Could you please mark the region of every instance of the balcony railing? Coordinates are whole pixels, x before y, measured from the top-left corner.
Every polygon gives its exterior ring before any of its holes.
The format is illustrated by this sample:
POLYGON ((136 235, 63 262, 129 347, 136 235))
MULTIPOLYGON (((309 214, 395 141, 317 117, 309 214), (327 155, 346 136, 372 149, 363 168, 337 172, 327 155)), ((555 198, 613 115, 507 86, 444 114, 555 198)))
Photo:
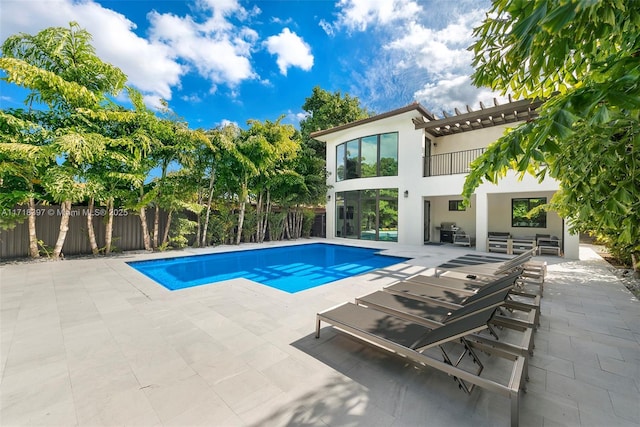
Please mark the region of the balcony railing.
POLYGON ((433 176, 448 175, 468 173, 470 163, 486 151, 485 147, 476 149, 440 154, 430 156, 425 158, 424 171, 424 176, 433 176))

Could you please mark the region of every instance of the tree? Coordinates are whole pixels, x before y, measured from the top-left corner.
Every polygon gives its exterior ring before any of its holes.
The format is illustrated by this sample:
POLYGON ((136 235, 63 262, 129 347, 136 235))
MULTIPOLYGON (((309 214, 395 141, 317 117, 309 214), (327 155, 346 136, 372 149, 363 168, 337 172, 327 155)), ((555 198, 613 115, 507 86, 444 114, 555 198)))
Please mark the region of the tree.
POLYGON ((48 139, 38 141, 37 145, 49 145, 56 149, 55 155, 58 161, 50 166, 42 177, 44 187, 54 200, 61 203, 61 218, 59 234, 53 253, 55 259, 60 256, 68 228, 69 213, 72 202, 83 199, 86 186, 82 181, 82 168, 102 152, 105 143, 104 139, 85 132, 78 109, 100 110, 109 102, 108 95, 117 95, 124 86, 127 77, 118 68, 103 62, 96 56, 89 33, 82 29, 75 23, 71 23, 69 28, 50 27, 34 35, 21 33, 10 37, 3 43, 0 67, 6 74, 5 80, 31 90, 25 101, 31 109, 34 103, 44 104, 49 110, 32 116, 38 119, 36 123, 48 131, 48 139))
POLYGON ((315 155, 323 159, 325 158, 325 150, 324 143, 314 140, 310 136, 311 133, 319 130, 323 130, 369 117, 371 113, 361 106, 358 98, 354 98, 347 94, 343 95, 338 91, 331 93, 317 86, 313 88, 312 95, 305 100, 302 109, 307 113, 307 117, 300 122, 300 129, 302 136, 302 141, 303 147, 312 149, 315 155))
POLYGON ((618 252, 631 258, 637 270, 640 251, 640 9, 634 3, 620 0, 583 1, 575 0, 495 0, 492 9, 482 24, 473 32, 478 39, 473 46, 475 71, 473 78, 475 84, 488 86, 503 93, 511 90, 517 97, 546 99, 537 119, 521 125, 498 140, 472 164, 472 171, 465 182, 464 195, 467 200, 483 180, 494 182, 511 169, 523 174, 529 173, 543 180, 547 175, 559 181, 560 189, 551 200, 549 207, 570 220, 572 231, 593 231, 607 238, 618 252))

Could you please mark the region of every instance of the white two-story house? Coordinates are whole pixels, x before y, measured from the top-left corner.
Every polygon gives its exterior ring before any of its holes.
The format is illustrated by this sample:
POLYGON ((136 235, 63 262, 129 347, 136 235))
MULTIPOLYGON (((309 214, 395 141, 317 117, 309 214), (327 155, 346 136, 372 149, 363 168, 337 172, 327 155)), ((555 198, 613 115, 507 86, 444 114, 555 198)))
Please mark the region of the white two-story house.
POLYGON ((470 237, 470 244, 480 251, 515 253, 550 238, 566 258, 578 259, 578 236, 570 234, 564 220, 554 212, 543 212, 535 216, 526 216, 531 208, 549 201, 558 188, 558 182, 549 178, 540 183, 534 177, 527 175, 521 180, 511 172, 497 184, 485 183, 477 188, 468 207, 463 207, 461 194, 470 163, 503 134, 507 128, 535 118, 540 103, 525 100, 487 107, 474 111, 468 107, 466 112, 438 118, 417 103, 361 120, 313 133, 312 138, 326 143, 326 164, 329 174, 327 183, 330 187, 327 197, 326 232, 328 237, 388 241, 409 245, 465 243, 459 237, 470 237))

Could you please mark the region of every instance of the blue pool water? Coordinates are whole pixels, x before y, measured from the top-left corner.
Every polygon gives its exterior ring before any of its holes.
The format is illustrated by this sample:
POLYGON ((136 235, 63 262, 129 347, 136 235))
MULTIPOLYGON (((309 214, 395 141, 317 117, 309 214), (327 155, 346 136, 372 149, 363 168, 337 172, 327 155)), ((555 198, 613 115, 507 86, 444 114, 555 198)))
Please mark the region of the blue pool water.
POLYGON ((132 267, 170 290, 175 290, 237 278, 244 278, 291 293, 293 293, 380 268, 405 261, 409 258, 378 255, 379 249, 373 249, 318 243, 273 248, 269 248, 213 254, 145 261, 138 261, 127 263, 132 267))

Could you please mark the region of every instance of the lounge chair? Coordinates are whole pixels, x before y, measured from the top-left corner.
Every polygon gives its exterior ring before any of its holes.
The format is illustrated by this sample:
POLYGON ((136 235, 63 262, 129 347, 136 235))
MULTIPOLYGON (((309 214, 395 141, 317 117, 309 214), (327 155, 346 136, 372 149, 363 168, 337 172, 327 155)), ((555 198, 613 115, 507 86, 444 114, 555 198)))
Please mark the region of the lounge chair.
POLYGON ((447 271, 462 273, 470 275, 491 276, 507 273, 515 268, 521 267, 524 263, 530 260, 535 254, 535 249, 531 249, 515 257, 503 262, 491 262, 475 263, 471 262, 463 263, 457 263, 452 260, 435 268, 435 274, 436 277, 447 271))
MULTIPOLYGON (((420 293, 414 293, 426 301, 432 301, 446 307, 457 309, 460 305, 464 305, 478 301, 495 293, 500 292, 506 289, 510 290, 513 286, 520 272, 516 271, 507 275, 501 276, 490 282, 472 291, 441 286, 430 286, 424 285, 419 289, 420 293)), ((409 289, 413 290, 418 285, 407 281, 403 281, 384 287, 384 291, 401 294, 409 289)))
MULTIPOLYGON (((547 263, 544 261, 536 261, 531 259, 522 264, 526 273, 530 273, 532 277, 536 278, 541 277, 543 281, 546 274, 546 269, 547 263)), ((503 262, 508 261, 513 258, 508 258, 483 254, 477 253, 470 253, 451 261, 463 260, 481 262, 485 261, 490 262, 503 262)))
POLYGON ((476 386, 498 393, 510 399, 511 427, 518 426, 519 398, 520 388, 524 389, 524 381, 526 377, 526 358, 509 352, 500 351, 466 339, 470 335, 486 329, 494 313, 494 308, 479 311, 436 328, 428 327, 376 310, 348 303, 317 314, 316 338, 320 337, 320 326, 323 321, 361 340, 404 357, 421 367, 427 366, 441 371, 453 377, 461 389, 468 393, 476 386), (511 371, 508 379, 503 383, 479 376, 484 368, 473 349, 478 349, 511 362, 511 371), (460 339, 464 349, 463 355, 469 352, 473 360, 480 368, 475 372, 460 368, 461 357, 454 363, 443 347, 460 339), (437 358, 425 352, 436 347, 440 348, 442 354, 437 358))
POLYGON ((493 281, 481 284, 473 284, 467 281, 442 277, 418 276, 384 287, 383 291, 439 305, 454 310, 463 305, 469 304, 506 289, 509 293, 510 298, 504 302, 504 307, 511 311, 515 310, 526 314, 524 318, 509 317, 508 320, 500 318, 503 323, 509 322, 509 326, 520 328, 535 328, 539 325, 540 313, 540 298, 529 294, 525 294, 524 301, 511 298, 512 293, 522 296, 522 292, 513 287, 518 277, 518 270, 507 275, 495 277, 493 281))
MULTIPOLYGON (((509 289, 504 290, 484 299, 462 306, 454 310, 441 306, 434 302, 411 298, 411 295, 398 295, 382 291, 378 291, 356 298, 356 304, 365 306, 430 327, 439 327, 446 323, 464 318, 480 310, 502 307, 508 297, 509 289)), ((492 318, 489 327, 490 332, 496 339, 500 339, 492 325, 504 327, 520 332, 520 342, 513 344, 504 341, 500 342, 476 335, 468 338, 505 351, 510 351, 525 357, 533 354, 533 328, 528 325, 515 324, 508 318, 496 314, 492 318)))
POLYGON ((504 305, 510 310, 517 310, 530 313, 526 320, 534 327, 539 326, 540 308, 540 296, 524 291, 516 285, 521 278, 517 277, 512 281, 513 276, 518 273, 514 272, 509 276, 494 276, 493 281, 480 282, 469 279, 461 279, 441 276, 437 277, 421 275, 412 276, 402 282, 390 285, 384 288, 385 291, 401 295, 406 294, 414 294, 421 298, 438 299, 450 302, 476 294, 484 287, 488 285, 495 285, 495 281, 502 281, 515 284, 509 291, 509 297, 504 305), (452 299, 452 295, 457 295, 457 299, 452 299), (434 288, 443 288, 444 291, 434 288))

